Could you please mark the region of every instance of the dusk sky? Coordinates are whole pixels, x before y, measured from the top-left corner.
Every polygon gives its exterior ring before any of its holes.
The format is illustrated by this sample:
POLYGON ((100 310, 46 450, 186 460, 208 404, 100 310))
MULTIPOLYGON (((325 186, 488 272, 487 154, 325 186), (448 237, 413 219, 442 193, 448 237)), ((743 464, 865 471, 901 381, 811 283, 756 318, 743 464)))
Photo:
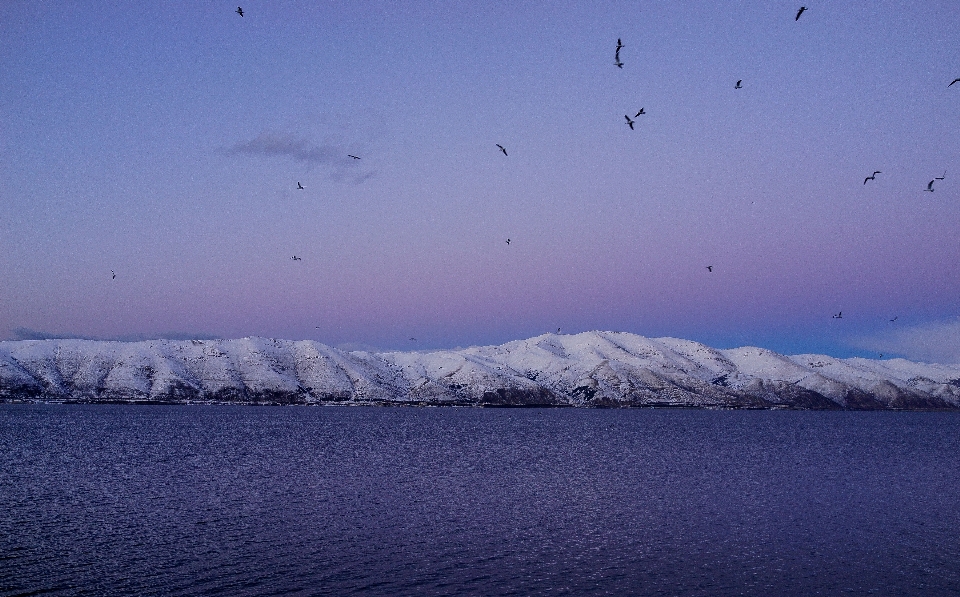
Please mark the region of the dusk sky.
POLYGON ((609 330, 693 339, 720 348, 755 345, 780 351, 960 362, 960 83, 947 87, 960 73, 960 5, 955 1, 816 1, 787 1, 433 2, 242 1, 242 18, 234 1, 104 2, 13 0, 0 9, 0 340, 51 336, 125 339, 258 336, 316 340, 333 346, 420 349, 500 343, 555 331, 609 330), (623 68, 614 65, 618 37, 623 68))

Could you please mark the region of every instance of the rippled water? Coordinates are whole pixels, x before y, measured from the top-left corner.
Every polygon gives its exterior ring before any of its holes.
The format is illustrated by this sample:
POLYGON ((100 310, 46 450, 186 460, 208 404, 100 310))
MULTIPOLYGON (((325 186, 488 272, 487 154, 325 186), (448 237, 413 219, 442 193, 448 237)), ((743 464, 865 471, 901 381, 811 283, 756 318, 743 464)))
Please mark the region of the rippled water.
POLYGON ((960 414, 659 410, 596 410, 0 405, 0 590, 1 594, 104 595, 398 595, 732 595, 806 594, 957 595, 960 588, 960 414))

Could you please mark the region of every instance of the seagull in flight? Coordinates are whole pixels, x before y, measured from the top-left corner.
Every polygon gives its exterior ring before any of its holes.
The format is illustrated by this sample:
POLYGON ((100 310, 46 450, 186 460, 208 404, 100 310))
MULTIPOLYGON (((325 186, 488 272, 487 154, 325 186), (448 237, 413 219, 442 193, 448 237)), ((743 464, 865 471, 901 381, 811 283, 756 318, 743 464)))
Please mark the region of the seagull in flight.
POLYGON ((242 8, 238 6, 237 10, 235 12, 240 15, 239 16, 243 17, 243 13, 242 8))
POLYGON ((302 258, 299 257, 294 255, 291 259, 295 261, 302 261, 302 258))
POLYGON ((842 317, 842 311, 840 312, 837 313, 839 314, 832 315, 832 318, 837 319, 841 319, 842 317))
POLYGON ((635 118, 641 116, 639 115, 644 115, 646 114, 644 108, 641 108, 637 114, 636 113, 635 118))
POLYGON ((500 144, 496 144, 496 145, 505 156, 507 156, 507 150, 501 145, 500 144))
POLYGON ((960 82, 960 78, 955 78, 948 86, 948 88, 954 84, 958 82, 960 82))
POLYGON ((798 21, 803 12, 808 9, 805 6, 801 6, 796 15, 795 20, 796 21, 798 21))
POLYGON ((896 316, 892 319, 888 321, 892 322, 895 322, 898 318, 898 316, 896 316))
POLYGON ((710 266, 706 266, 706 269, 708 269, 708 271, 712 273, 713 269, 713 267, 711 264, 710 266))
POLYGON ((298 180, 297 186, 298 184, 298 187, 297 188, 301 190, 304 189, 304 188, 298 180))
POLYGON ((622 70, 623 64, 620 59, 619 53, 621 48, 624 47, 620 38, 618 38, 616 50, 615 55, 615 65, 622 70))
POLYGON ((111 270, 112 278, 110 279, 115 279, 116 277, 115 271, 111 270))
POLYGON ((929 182, 926 189, 923 191, 934 192, 933 185, 936 179, 934 179, 929 182))
POLYGON ((631 130, 635 130, 634 125, 635 121, 630 119, 629 115, 625 115, 625 120, 626 118, 627 123, 631 130))
POLYGON ((870 176, 866 177, 864 181, 864 186, 868 180, 875 180, 875 178, 876 174, 883 173, 880 171, 874 171, 874 173, 870 176))
POLYGON ((348 157, 352 158, 356 160, 362 159, 360 157, 350 154, 348 154, 348 157))
POLYGON ((511 239, 509 238, 507 239, 506 240, 506 244, 508 244, 508 246, 511 242, 511 239))
POLYGON ((735 85, 735 89, 741 89, 742 87, 742 80, 738 80, 735 85))

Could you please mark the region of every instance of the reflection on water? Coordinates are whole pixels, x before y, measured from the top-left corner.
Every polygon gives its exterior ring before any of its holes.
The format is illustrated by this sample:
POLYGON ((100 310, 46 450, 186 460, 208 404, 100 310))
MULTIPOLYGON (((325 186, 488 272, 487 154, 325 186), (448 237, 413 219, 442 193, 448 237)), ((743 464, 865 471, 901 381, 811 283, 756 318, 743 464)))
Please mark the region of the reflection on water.
POLYGON ((3 405, 0 416, 0 594, 285 595, 409 594, 547 595, 888 594, 958 594, 960 582, 960 413, 902 413, 666 410, 593 410, 3 405))

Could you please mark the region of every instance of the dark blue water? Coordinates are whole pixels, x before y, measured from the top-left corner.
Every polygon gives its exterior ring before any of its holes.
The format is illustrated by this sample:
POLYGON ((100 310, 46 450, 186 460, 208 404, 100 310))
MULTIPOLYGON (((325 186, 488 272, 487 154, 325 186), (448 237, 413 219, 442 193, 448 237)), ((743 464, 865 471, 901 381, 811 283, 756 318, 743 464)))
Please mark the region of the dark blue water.
POLYGON ((875 413, 657 410, 500 410, 480 409, 78 406, 0 405, 0 594, 7 595, 625 595, 960 595, 960 415, 953 413, 875 413))

